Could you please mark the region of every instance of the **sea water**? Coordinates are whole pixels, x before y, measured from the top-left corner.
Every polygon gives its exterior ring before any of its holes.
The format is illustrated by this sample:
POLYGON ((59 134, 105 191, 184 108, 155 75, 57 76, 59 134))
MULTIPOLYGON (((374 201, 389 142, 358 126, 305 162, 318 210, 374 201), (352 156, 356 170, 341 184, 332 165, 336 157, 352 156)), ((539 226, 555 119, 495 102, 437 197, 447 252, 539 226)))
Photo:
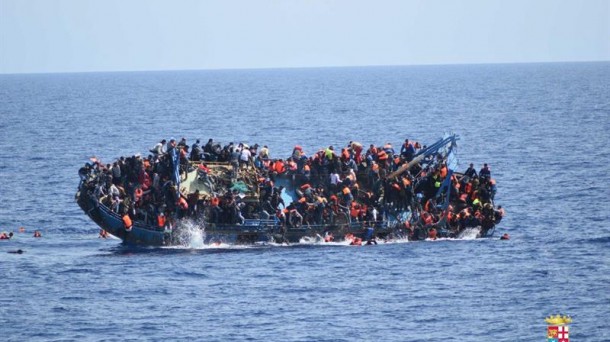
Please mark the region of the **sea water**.
POLYGON ((0 242, 0 341, 64 340, 355 341, 544 341, 546 334, 545 316, 560 313, 572 315, 571 336, 574 341, 609 341, 607 318, 610 313, 610 146, 610 63, 560 63, 548 64, 480 65, 252 70, 0 75, 0 231, 15 231, 14 239, 0 242), (268 144, 272 157, 287 157, 296 143, 309 154, 329 145, 340 147, 353 140, 364 144, 392 142, 396 148, 407 138, 430 144, 447 132, 459 133, 459 172, 471 162, 478 168, 488 162, 499 187, 496 200, 508 213, 493 238, 408 242, 357 247, 310 240, 298 245, 206 246, 196 229, 183 247, 127 249, 116 239, 98 239, 98 228, 77 206, 73 198, 79 181, 77 171, 93 155, 108 163, 120 156, 147 152, 158 140, 185 137, 190 145, 197 139, 268 144), (511 241, 499 241, 502 233, 510 233, 511 241), (42 231, 43 238, 32 238, 34 229, 42 231), (21 248, 23 254, 7 253, 21 248))

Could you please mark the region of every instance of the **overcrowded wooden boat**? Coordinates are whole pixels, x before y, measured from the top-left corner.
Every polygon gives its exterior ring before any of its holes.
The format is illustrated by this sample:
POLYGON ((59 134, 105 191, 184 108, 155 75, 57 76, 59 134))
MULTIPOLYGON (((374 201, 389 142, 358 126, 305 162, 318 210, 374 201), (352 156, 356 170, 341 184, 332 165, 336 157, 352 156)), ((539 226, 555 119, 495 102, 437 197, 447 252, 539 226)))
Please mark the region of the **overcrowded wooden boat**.
POLYGON ((503 208, 494 206, 496 186, 487 167, 478 173, 471 167, 464 173, 455 172, 457 135, 449 135, 428 146, 406 140, 398 153, 389 143, 378 147, 372 144, 365 153, 361 143, 351 142, 339 151, 330 146, 308 157, 298 144, 288 159, 271 158, 267 147, 215 143, 212 139, 203 147, 197 142, 189 147, 184 138, 179 142, 174 139, 158 142, 146 159, 138 155, 120 158, 111 164, 105 164, 93 157, 79 172, 81 180, 76 197, 77 204, 102 230, 119 238, 128 245, 167 246, 185 244, 185 226, 201 229, 205 243, 253 244, 258 243, 295 243, 311 238, 323 241, 346 241, 356 245, 401 239, 415 240, 459 237, 465 230, 477 229, 478 237, 491 236, 503 215, 503 208))

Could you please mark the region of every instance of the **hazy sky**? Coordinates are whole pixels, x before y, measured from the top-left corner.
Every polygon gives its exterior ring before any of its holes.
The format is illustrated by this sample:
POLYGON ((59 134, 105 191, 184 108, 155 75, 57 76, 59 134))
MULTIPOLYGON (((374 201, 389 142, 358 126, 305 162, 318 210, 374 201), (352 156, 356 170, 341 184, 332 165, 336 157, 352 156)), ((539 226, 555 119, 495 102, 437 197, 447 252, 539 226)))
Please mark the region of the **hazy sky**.
POLYGON ((408 0, 397 1, 383 0, 370 1, 352 0, 229 0, 207 1, 183 0, 165 1, 149 0, 0 0, 0 73, 89 71, 293 67, 522 62, 610 60, 610 0, 466 0, 462 1, 408 0))

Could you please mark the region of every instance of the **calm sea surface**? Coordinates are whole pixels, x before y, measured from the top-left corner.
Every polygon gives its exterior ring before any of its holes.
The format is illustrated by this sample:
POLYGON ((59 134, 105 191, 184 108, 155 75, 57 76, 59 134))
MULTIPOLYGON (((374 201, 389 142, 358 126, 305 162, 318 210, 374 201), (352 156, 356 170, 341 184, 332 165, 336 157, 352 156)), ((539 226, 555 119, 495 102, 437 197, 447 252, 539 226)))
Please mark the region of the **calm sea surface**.
POLYGON ((545 341, 547 314, 565 313, 572 315, 571 338, 575 341, 609 341, 610 302, 610 63, 570 63, 558 64, 487 65, 119 73, 0 75, 0 231, 16 231, 15 239, 0 242, 0 341, 72 340, 333 341, 545 341), (470 163, 489 163, 500 188, 496 201, 508 211, 493 239, 400 243, 361 247, 318 245, 211 248, 194 238, 192 245, 183 248, 125 249, 118 240, 97 239, 98 228, 80 210, 73 199, 78 183, 77 171, 93 154, 108 163, 118 156, 146 152, 161 138, 214 139, 267 144, 273 156, 286 157, 296 143, 310 153, 326 145, 342 146, 351 140, 380 144, 391 141, 398 146, 406 137, 428 143, 451 131, 459 134, 460 172, 470 163), (504 231, 512 235, 510 242, 496 239, 504 231), (32 238, 34 228, 42 231, 43 239, 32 238), (26 251, 20 255, 7 252, 19 249, 26 251), (22 225, 28 232, 16 233, 22 225))

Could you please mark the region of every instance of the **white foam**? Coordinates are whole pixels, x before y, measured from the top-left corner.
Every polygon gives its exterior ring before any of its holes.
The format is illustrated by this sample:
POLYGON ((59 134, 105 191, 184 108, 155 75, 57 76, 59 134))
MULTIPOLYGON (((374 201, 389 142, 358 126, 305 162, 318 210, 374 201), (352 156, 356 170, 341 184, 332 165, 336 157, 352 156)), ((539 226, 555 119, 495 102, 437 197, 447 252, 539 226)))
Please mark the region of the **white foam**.
POLYGON ((479 227, 475 227, 473 228, 467 228, 462 231, 457 237, 457 239, 462 240, 472 240, 476 239, 480 232, 480 228, 479 227))
POLYGON ((196 249, 204 248, 206 245, 204 244, 205 238, 205 232, 204 227, 191 220, 185 219, 187 220, 180 220, 175 228, 174 227, 173 237, 177 243, 177 246, 185 248, 196 249))

